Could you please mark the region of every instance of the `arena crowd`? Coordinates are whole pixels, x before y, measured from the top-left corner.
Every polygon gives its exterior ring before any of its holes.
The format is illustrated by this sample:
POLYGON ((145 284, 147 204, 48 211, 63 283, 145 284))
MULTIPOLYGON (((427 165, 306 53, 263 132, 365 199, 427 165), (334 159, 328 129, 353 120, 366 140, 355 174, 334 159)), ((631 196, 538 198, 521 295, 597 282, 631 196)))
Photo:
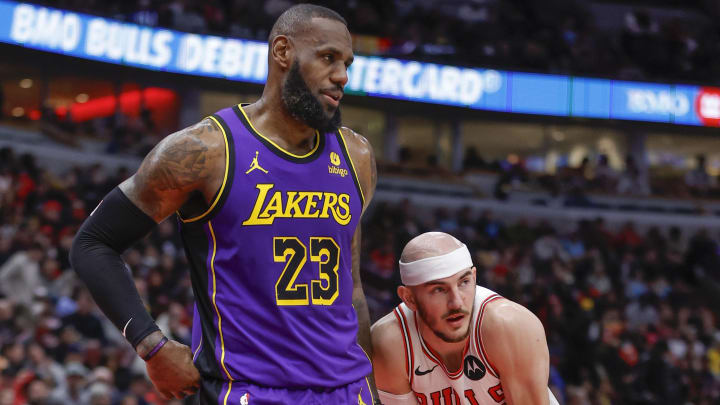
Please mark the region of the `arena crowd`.
MULTIPOLYGON (((716 230, 686 235, 679 229, 639 231, 630 223, 613 232, 599 219, 588 219, 563 230, 535 218, 509 223, 488 212, 474 212, 470 207, 453 212, 439 206, 430 215, 407 201, 398 204, 376 203, 364 220, 362 269, 365 287, 374 320, 399 303, 394 291, 399 282, 396 264, 403 244, 425 230, 441 230, 457 236, 471 248, 481 284, 530 308, 545 325, 551 356, 551 386, 562 403, 575 405, 676 403, 706 405, 720 402, 720 325, 717 318, 718 294, 714 288, 720 281, 720 254, 716 230)), ((9 149, 0 150, 0 405, 48 404, 115 405, 180 403, 162 400, 145 377, 143 364, 112 324, 102 316, 68 264, 68 253, 75 230, 106 192, 129 175, 124 169, 108 174, 101 166, 76 167, 64 173, 41 169, 31 155, 19 156, 9 149)), ((168 218, 152 234, 125 253, 124 258, 149 309, 167 335, 181 342, 189 343, 193 301, 187 262, 179 240, 176 218, 168 218)))
MULTIPOLYGON (((328 6, 347 18, 351 32, 364 37, 356 37, 356 46, 368 53, 436 62, 530 71, 588 75, 634 80, 687 81, 720 84, 720 26, 714 23, 720 16, 720 4, 711 0, 679 1, 675 0, 623 2, 631 6, 618 17, 601 5, 619 4, 609 0, 597 2, 582 0, 372 0, 368 1, 316 0, 311 3, 328 6), (652 13, 646 5, 673 10, 683 9, 683 13, 652 13)), ((267 0, 260 7, 255 0, 143 0, 127 1, 65 0, 51 1, 35 0, 34 3, 95 14, 144 25, 172 28, 183 31, 231 36, 265 41, 274 20, 291 5, 307 1, 291 0, 267 0)))

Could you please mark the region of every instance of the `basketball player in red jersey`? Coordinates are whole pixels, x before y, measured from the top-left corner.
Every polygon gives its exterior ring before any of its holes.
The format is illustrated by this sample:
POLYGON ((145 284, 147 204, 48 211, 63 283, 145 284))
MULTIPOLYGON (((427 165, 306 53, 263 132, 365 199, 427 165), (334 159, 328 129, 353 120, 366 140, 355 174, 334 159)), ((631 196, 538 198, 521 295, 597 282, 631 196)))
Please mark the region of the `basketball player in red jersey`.
POLYGON ((449 234, 430 231, 415 238, 404 247, 400 263, 402 286, 398 287, 398 293, 403 302, 392 312, 379 320, 371 329, 374 371, 381 402, 386 405, 450 405, 457 404, 480 405, 502 404, 513 405, 556 405, 557 401, 547 387, 549 374, 549 355, 543 326, 535 315, 522 306, 503 298, 492 291, 476 285, 476 271, 467 247, 449 234))

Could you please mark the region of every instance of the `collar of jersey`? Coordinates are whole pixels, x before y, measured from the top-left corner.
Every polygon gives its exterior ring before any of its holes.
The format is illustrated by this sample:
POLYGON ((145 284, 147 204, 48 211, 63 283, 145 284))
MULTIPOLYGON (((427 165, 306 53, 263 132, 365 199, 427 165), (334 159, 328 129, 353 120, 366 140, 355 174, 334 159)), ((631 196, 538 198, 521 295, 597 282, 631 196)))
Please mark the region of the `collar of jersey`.
POLYGON ((463 360, 458 370, 454 372, 450 371, 441 359, 441 357, 430 345, 425 342, 420 330, 417 312, 415 312, 414 317, 417 334, 420 338, 421 348, 425 355, 432 361, 441 366, 446 375, 453 380, 459 378, 463 375, 464 367, 464 360, 469 350, 470 337, 469 335, 465 346, 463 350, 462 358, 463 360))
POLYGON ((320 154, 324 148, 325 138, 316 129, 315 133, 316 135, 313 149, 303 155, 294 154, 286 150, 270 139, 259 132, 253 125, 243 108, 243 107, 248 105, 248 103, 241 103, 234 107, 235 111, 241 121, 245 124, 247 129, 261 142, 269 149, 278 156, 287 160, 297 163, 305 163, 315 160, 320 154))

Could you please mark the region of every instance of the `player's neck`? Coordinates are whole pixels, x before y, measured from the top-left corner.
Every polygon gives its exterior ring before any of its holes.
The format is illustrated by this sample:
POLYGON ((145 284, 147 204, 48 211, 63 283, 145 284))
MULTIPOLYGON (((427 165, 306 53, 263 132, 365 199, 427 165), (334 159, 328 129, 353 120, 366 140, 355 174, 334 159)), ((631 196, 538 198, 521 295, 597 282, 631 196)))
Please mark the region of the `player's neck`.
POLYGON ((252 124, 258 132, 267 137, 284 149, 292 153, 300 154, 304 154, 310 151, 314 146, 316 130, 291 116, 288 112, 280 99, 275 100, 270 96, 263 94, 262 98, 256 102, 243 108, 252 124))
POLYGON ((448 370, 453 371, 457 370, 461 365, 463 354, 468 342, 469 336, 458 342, 448 342, 438 337, 421 319, 417 319, 420 325, 420 334, 425 342, 440 358, 440 359, 448 370))

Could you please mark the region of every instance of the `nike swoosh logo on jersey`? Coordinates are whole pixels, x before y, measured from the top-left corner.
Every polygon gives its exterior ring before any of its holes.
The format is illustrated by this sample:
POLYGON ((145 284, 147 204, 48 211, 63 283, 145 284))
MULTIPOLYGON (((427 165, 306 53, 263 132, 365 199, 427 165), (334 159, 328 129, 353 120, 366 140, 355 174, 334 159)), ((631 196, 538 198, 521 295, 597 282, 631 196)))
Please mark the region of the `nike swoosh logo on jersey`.
POLYGON ((134 319, 132 318, 130 318, 123 328, 122 333, 123 337, 127 338, 126 336, 126 332, 127 328, 132 320, 134 319))
POLYGON ((430 373, 438 366, 436 365, 431 369, 424 371, 420 371, 419 366, 418 366, 414 372, 415 372, 415 375, 420 376, 422 376, 430 373))

